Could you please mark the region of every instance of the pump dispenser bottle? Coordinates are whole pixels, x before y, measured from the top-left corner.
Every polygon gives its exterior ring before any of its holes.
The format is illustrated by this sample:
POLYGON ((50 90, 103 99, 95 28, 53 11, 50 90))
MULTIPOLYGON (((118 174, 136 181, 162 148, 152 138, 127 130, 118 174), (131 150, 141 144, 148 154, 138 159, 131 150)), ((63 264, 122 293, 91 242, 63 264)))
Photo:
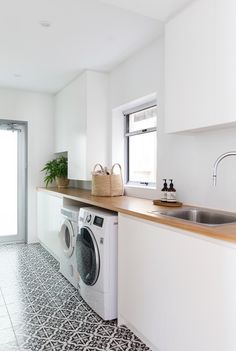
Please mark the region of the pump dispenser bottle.
POLYGON ((161 191, 162 191, 162 194, 161 201, 166 202, 167 202, 167 194, 168 188, 167 183, 167 179, 163 179, 164 182, 163 187, 161 191))
POLYGON ((174 179, 168 179, 170 180, 170 184, 168 189, 167 192, 167 202, 176 202, 176 191, 174 187, 173 180, 174 179))

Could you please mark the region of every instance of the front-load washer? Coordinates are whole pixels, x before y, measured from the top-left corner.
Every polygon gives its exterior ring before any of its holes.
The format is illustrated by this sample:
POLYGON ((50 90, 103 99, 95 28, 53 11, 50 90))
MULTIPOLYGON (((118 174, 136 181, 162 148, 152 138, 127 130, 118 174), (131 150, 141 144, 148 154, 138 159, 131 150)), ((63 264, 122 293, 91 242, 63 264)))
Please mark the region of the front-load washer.
POLYGON ((77 268, 75 247, 76 241, 76 236, 78 232, 78 224, 79 212, 80 208, 76 206, 67 206, 61 208, 61 212, 62 220, 61 227, 59 232, 60 248, 60 257, 59 255, 60 262, 60 272, 74 287, 78 288, 78 283, 77 268))
POLYGON ((76 253, 77 267, 79 278, 78 287, 80 294, 87 304, 99 315, 105 320, 111 320, 117 318, 117 282, 118 276, 117 272, 118 228, 118 220, 117 213, 88 207, 86 208, 81 208, 79 214, 79 230, 76 241, 76 253))

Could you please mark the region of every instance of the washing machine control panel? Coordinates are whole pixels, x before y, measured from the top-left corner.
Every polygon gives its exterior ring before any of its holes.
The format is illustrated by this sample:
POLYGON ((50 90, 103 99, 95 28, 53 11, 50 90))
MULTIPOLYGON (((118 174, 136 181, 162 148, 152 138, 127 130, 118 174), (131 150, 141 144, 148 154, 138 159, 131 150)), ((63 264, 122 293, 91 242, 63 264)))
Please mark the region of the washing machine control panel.
POLYGON ((104 223, 104 218, 87 212, 84 212, 82 216, 80 214, 79 221, 80 222, 81 222, 91 226, 94 225, 100 228, 102 228, 104 223))
POLYGON ((102 227, 103 225, 104 218, 97 216, 95 216, 94 219, 93 224, 99 227, 102 227))

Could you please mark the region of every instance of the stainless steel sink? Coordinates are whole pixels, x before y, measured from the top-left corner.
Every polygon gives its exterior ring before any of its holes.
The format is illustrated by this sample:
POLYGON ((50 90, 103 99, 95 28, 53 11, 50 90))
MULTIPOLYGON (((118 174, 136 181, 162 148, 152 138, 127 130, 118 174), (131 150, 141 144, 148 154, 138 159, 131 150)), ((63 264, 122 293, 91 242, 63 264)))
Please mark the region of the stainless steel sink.
POLYGON ((156 214, 165 216, 172 217, 186 221, 188 221, 205 225, 210 226, 223 225, 232 223, 236 223, 236 214, 217 211, 197 208, 188 208, 179 210, 155 211, 151 212, 156 214))

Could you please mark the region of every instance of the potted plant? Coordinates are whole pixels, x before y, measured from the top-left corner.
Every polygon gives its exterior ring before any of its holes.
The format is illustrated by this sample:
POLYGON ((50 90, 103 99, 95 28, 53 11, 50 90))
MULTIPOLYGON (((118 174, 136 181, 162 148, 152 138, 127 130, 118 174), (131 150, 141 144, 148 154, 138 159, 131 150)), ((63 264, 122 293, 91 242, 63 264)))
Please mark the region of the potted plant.
POLYGON ((56 181, 58 188, 62 188, 67 187, 69 183, 69 179, 67 178, 68 174, 68 161, 66 157, 62 156, 61 156, 46 163, 44 168, 40 171, 45 171, 45 176, 44 181, 46 185, 46 188, 51 182, 56 181))

